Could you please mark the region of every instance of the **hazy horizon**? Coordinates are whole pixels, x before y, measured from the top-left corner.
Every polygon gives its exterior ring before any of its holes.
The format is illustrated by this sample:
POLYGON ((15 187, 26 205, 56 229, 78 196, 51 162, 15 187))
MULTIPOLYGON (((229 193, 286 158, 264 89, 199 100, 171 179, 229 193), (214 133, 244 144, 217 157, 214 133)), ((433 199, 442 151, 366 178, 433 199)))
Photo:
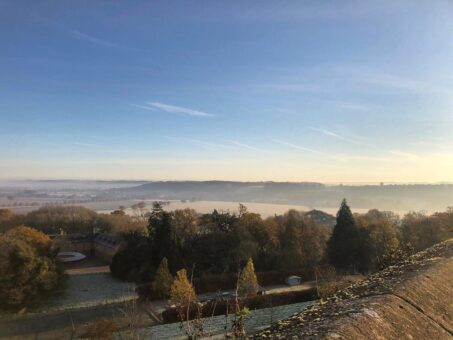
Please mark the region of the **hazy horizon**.
POLYGON ((263 180, 246 180, 224 179, 213 178, 211 179, 167 179, 139 178, 135 179, 127 178, 69 178, 61 177, 62 178, 55 177, 53 178, 49 177, 35 178, 29 177, 17 178, 11 177, 13 178, 0 178, 0 186, 2 183, 23 182, 38 182, 42 181, 69 182, 93 182, 97 181, 102 182, 102 181, 109 182, 135 182, 139 183, 144 182, 229 182, 246 183, 250 182, 263 183, 317 183, 329 186, 346 185, 359 185, 357 186, 366 185, 448 185, 453 184, 453 181, 447 181, 425 182, 421 181, 417 182, 390 181, 386 182, 380 181, 360 182, 352 181, 339 181, 335 182, 319 181, 306 181, 302 180, 298 181, 278 181, 262 179, 263 180))

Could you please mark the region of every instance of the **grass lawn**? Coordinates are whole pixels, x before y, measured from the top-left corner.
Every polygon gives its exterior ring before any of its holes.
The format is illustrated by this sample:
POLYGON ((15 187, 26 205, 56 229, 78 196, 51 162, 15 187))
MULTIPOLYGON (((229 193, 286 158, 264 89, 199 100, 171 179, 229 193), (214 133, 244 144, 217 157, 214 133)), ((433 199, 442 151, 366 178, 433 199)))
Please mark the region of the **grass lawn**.
POLYGON ((67 276, 64 287, 53 294, 39 306, 31 309, 27 312, 36 313, 42 313, 67 310, 77 308, 89 307, 134 299, 136 295, 134 291, 134 284, 120 281, 115 278, 109 273, 92 273, 88 274, 74 275, 67 276))

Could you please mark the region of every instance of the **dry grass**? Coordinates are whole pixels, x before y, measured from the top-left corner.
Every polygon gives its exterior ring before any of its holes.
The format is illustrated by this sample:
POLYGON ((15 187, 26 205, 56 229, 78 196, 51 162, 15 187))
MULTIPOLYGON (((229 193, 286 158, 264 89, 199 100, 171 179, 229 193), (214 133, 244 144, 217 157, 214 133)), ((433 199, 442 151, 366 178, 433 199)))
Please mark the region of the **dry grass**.
POLYGON ((316 269, 316 285, 318 296, 322 299, 326 299, 332 296, 337 292, 349 286, 354 283, 363 279, 363 276, 359 275, 352 275, 342 276, 336 273, 335 268, 331 266, 326 266, 316 269))
POLYGON ((118 328, 116 321, 112 320, 100 320, 90 324, 87 328, 86 333, 82 337, 85 338, 95 340, 109 340, 113 339, 114 333, 117 332, 118 328))

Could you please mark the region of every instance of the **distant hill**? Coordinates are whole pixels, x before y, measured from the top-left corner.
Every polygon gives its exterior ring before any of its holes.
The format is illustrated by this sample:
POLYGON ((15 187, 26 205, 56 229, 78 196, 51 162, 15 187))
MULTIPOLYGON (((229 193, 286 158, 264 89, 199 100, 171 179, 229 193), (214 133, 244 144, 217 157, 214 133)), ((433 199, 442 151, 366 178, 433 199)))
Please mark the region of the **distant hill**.
POLYGON ((10 202, 9 197, 13 197, 17 200, 25 202, 61 199, 97 201, 117 201, 125 199, 146 199, 200 201, 218 201, 252 203, 267 203, 305 206, 309 209, 332 210, 337 208, 343 198, 347 199, 353 209, 370 209, 389 210, 397 212, 416 211, 424 210, 428 212, 443 211, 448 207, 453 205, 453 184, 398 184, 376 185, 329 185, 313 182, 248 182, 226 181, 118 181, 110 180, 106 181, 96 180, 25 180, 23 181, 6 181, 0 182, 0 204, 10 202))
POLYGON ((304 216, 310 218, 318 224, 321 224, 326 226, 332 228, 335 226, 336 222, 336 218, 333 216, 327 213, 320 210, 313 209, 305 213, 304 212, 304 216))
POLYGON ((449 206, 453 206, 453 184, 413 184, 404 185, 400 184, 382 185, 326 185, 321 183, 305 182, 245 182, 223 181, 156 181, 128 187, 109 189, 105 192, 124 197, 193 200, 254 202, 285 204, 297 204, 315 208, 330 208, 337 207, 343 198, 347 199, 353 208, 375 208, 383 210, 422 210, 433 211, 444 210, 449 206))

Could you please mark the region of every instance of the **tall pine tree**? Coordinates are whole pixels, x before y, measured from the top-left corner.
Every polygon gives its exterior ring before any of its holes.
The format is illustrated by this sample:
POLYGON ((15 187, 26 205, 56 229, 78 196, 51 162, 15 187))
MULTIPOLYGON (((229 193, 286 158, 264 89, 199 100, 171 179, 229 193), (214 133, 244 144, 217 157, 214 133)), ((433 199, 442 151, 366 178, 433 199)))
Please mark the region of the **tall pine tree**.
POLYGON ((359 244, 359 234, 357 226, 351 211, 345 199, 342 200, 341 206, 337 214, 336 221, 332 236, 328 242, 328 252, 330 263, 335 266, 336 269, 342 272, 354 272, 357 268, 359 244))
POLYGON ((154 202, 152 211, 151 211, 148 222, 148 229, 150 244, 153 254, 153 262, 158 263, 162 258, 166 257, 171 271, 175 271, 176 268, 180 268, 184 265, 181 253, 181 244, 180 239, 177 235, 173 221, 173 213, 163 210, 161 203, 154 202))

